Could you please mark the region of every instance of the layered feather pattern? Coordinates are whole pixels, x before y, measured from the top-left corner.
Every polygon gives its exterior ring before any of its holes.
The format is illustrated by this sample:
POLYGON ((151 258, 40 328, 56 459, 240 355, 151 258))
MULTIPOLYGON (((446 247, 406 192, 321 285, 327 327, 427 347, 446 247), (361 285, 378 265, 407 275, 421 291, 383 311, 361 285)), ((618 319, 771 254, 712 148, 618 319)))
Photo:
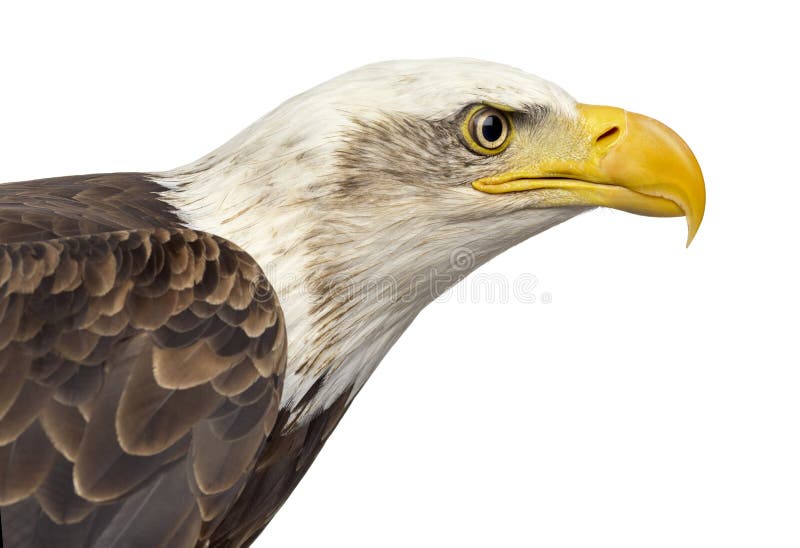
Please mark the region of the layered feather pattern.
POLYGON ((277 419, 286 359, 286 334, 278 302, 259 268, 247 254, 226 240, 187 229, 130 230, 0 245, 0 504, 3 514, 5 544, 9 546, 193 546, 213 532, 212 523, 219 522, 241 492, 277 419))

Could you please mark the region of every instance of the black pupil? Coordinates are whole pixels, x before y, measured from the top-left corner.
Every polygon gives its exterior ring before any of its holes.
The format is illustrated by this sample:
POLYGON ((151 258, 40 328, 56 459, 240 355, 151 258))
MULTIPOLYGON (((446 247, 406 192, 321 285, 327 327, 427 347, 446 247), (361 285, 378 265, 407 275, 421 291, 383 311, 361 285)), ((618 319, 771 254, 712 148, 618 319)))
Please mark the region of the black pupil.
POLYGON ((503 130, 503 123, 499 116, 492 114, 485 117, 482 123, 481 129, 482 135, 487 142, 493 143, 501 137, 503 130))

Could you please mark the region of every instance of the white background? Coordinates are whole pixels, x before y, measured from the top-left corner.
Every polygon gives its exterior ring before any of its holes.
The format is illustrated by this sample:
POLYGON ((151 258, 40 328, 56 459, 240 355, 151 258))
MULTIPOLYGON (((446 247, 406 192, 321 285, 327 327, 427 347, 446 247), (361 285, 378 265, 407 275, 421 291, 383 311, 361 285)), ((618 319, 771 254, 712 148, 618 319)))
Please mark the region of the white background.
POLYGON ((796 337, 798 325, 798 108, 796 16, 770 2, 706 6, 699 2, 449 2, 352 3, 339 0, 321 7, 301 2, 151 4, 3 2, 0 6, 0 181, 90 172, 166 169, 196 159, 290 96, 345 70, 386 58, 470 56, 513 64, 556 82, 584 102, 616 105, 656 117, 676 129, 691 145, 704 168, 708 189, 707 217, 691 249, 684 249, 685 228, 681 219, 658 220, 605 211, 589 213, 511 250, 478 272, 513 280, 534 274, 536 303, 481 297, 473 304, 470 290, 428 307, 394 348, 358 398, 302 484, 257 543, 258 547, 308 546, 765 547, 800 546, 800 376, 796 337))

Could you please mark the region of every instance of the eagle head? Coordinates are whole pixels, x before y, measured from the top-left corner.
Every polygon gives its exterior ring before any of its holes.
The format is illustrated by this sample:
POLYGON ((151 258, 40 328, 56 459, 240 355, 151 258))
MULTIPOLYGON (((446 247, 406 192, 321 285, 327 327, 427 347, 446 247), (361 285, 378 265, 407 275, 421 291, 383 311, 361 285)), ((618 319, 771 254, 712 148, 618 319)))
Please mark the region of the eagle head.
POLYGON ((512 67, 476 60, 445 59, 418 61, 394 61, 370 65, 345 74, 286 101, 222 147, 194 163, 162 175, 172 199, 198 228, 230 238, 255 256, 278 291, 287 319, 290 355, 285 399, 299 399, 321 378, 327 388, 319 398, 322 407, 346 386, 360 385, 420 309, 471 270, 507 248, 592 207, 608 207, 649 216, 686 216, 690 243, 702 220, 705 202, 704 177, 691 151, 678 135, 656 120, 617 108, 580 104, 556 85, 512 67))

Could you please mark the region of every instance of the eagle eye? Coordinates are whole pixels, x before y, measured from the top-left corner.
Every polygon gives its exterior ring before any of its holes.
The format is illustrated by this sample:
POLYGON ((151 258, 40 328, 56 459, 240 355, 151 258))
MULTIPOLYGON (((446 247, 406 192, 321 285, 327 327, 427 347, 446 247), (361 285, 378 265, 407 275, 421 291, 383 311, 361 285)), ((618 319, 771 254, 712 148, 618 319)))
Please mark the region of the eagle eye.
POLYGON ((465 136, 471 148, 481 154, 495 154, 501 152, 507 145, 511 131, 511 125, 507 115, 498 109, 486 106, 478 106, 468 115, 465 125, 465 136))

